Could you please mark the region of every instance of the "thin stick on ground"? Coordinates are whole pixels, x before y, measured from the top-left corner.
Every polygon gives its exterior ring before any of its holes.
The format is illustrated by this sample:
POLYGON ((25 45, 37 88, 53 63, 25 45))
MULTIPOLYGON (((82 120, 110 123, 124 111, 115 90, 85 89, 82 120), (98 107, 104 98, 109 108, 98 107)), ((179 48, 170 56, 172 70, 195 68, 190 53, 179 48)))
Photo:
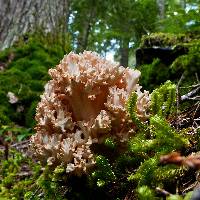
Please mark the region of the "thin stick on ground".
POLYGON ((178 119, 179 105, 180 101, 179 92, 179 88, 181 84, 185 77, 184 72, 181 76, 181 77, 178 82, 176 88, 176 129, 178 132, 179 128, 178 119))

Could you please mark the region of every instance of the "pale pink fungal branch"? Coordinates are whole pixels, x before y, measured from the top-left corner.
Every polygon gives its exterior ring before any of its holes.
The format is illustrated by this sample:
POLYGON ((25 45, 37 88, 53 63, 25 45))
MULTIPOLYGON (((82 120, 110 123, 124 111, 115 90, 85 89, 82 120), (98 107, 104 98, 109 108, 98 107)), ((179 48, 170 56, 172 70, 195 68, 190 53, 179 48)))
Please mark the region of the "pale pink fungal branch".
POLYGON ((102 143, 106 137, 112 137, 120 141, 127 140, 134 132, 136 126, 132 123, 126 110, 126 103, 131 93, 135 91, 138 96, 137 105, 137 116, 145 121, 148 117, 147 111, 149 106, 149 97, 148 92, 141 93, 141 87, 137 84, 140 76, 140 72, 129 68, 125 68, 102 58, 94 52, 85 51, 81 54, 77 54, 71 53, 65 56, 58 66, 54 69, 50 69, 49 73, 52 79, 46 84, 44 93, 41 97, 41 101, 37 107, 36 119, 37 123, 36 129, 37 133, 31 138, 37 155, 44 163, 55 166, 62 164, 66 167, 66 172, 73 172, 77 174, 81 174, 96 163, 90 147, 94 143, 102 143))
POLYGON ((150 107, 150 96, 148 91, 144 90, 143 94, 141 91, 141 86, 138 86, 136 93, 138 97, 137 100, 136 104, 137 110, 137 114, 139 118, 143 121, 146 121, 150 116, 148 112, 148 108, 150 107))

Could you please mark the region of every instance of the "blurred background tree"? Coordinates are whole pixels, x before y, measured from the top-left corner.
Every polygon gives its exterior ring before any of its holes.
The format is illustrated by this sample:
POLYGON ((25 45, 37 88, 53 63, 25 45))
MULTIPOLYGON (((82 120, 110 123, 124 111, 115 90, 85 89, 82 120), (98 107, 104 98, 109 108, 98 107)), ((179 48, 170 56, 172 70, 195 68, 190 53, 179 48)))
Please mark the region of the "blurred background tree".
POLYGON ((137 47, 143 34, 147 34, 155 30, 157 15, 157 5, 155 0, 142 0, 138 1, 134 0, 119 0, 115 1, 111 0, 107 1, 83 0, 64 0, 60 1, 46 0, 24 0, 20 1, 14 0, 0 0, 0 48, 3 49, 11 46, 14 42, 18 40, 19 36, 32 33, 37 34, 42 32, 43 34, 52 33, 52 39, 55 43, 61 36, 63 44, 70 41, 65 39, 69 37, 71 38, 71 45, 74 51, 80 52, 86 49, 94 50, 100 53, 105 54, 110 51, 116 52, 116 58, 118 58, 123 65, 128 66, 129 51, 137 47))
POLYGON ((164 12, 163 16, 159 22, 160 24, 160 29, 162 32, 179 33, 185 33, 191 31, 198 31, 199 34, 200 17, 199 13, 200 9, 200 1, 198 0, 180 0, 172 1, 174 0, 169 0, 163 5, 164 9, 163 8, 164 12))

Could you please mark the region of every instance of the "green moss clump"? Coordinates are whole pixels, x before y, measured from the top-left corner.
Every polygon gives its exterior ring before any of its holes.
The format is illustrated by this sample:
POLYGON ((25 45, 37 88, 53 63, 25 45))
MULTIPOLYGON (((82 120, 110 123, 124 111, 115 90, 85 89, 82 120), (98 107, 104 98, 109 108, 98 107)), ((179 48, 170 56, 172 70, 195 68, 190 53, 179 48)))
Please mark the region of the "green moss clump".
POLYGON ((60 60, 66 52, 65 53, 61 45, 62 44, 50 44, 44 38, 38 37, 38 38, 30 36, 27 43, 21 40, 12 47, 1 52, 0 53, 0 62, 4 62, 6 66, 5 70, 0 72, 0 125, 4 125, 13 122, 22 126, 30 127, 34 127, 34 116, 35 112, 34 110, 42 92, 44 88, 45 83, 49 80, 48 69, 58 64, 60 60), (18 102, 14 104, 10 104, 7 95, 8 92, 13 92, 18 99, 18 102), (12 59, 8 59, 12 56, 12 59))
POLYGON ((182 71, 184 72, 186 76, 190 76, 195 74, 196 72, 199 76, 200 74, 199 70, 200 68, 200 40, 195 40, 190 43, 186 45, 189 49, 189 50, 188 54, 184 55, 183 55, 179 57, 172 63, 171 67, 174 73, 176 73, 181 70, 182 71))
POLYGON ((182 170, 177 167, 165 167, 159 166, 159 159, 160 155, 166 154, 172 151, 180 151, 188 146, 189 142, 187 138, 184 138, 182 134, 177 132, 172 128, 170 126, 167 121, 157 115, 150 118, 149 132, 145 132, 138 133, 135 137, 130 140, 129 146, 130 150, 134 155, 141 156, 141 158, 144 158, 144 162, 140 166, 134 174, 130 175, 129 180, 133 180, 138 181, 139 185, 147 185, 153 187, 155 187, 164 182, 169 182, 174 180, 174 178, 182 173, 182 170))
POLYGON ((136 109, 137 95, 134 91, 130 96, 127 102, 127 110, 130 116, 130 117, 134 124, 136 124, 139 128, 143 128, 144 130, 145 126, 142 122, 141 122, 137 116, 136 111, 136 109))
POLYGON ((0 183, 0 196, 1 198, 17 200, 24 199, 25 194, 35 190, 36 188, 35 182, 36 180, 39 176, 41 167, 37 164, 34 164, 30 159, 25 157, 20 153, 12 150, 10 153, 13 156, 6 160, 5 160, 1 162, 0 175, 1 176, 0 183), (29 173, 33 176, 23 176, 23 172, 24 174, 29 173), (26 168, 25 172, 24 173, 24 168, 26 168))
POLYGON ((140 48, 151 47, 155 46, 160 47, 172 47, 179 44, 186 43, 190 42, 192 39, 193 38, 189 35, 181 34, 163 33, 152 33, 152 34, 144 36, 143 36, 141 41, 140 48))
POLYGON ((159 87, 159 85, 163 83, 167 80, 168 80, 173 76, 171 70, 169 70, 169 67, 164 64, 160 59, 156 58, 151 64, 146 64, 141 66, 141 79, 140 81, 143 87, 148 90, 151 91, 157 87, 159 87))
POLYGON ((159 199, 155 197, 154 191, 149 188, 150 187, 143 185, 145 186, 142 186, 137 189, 138 197, 139 200, 145 200, 143 199, 148 200, 152 200, 159 199))
POLYGON ((106 184, 108 184, 108 183, 113 181, 116 180, 116 177, 112 169, 111 170, 111 166, 108 161, 104 156, 97 156, 96 158, 96 162, 98 170, 97 170, 92 174, 93 178, 97 179, 97 185, 98 187, 102 187, 106 184))
POLYGON ((167 81, 166 83, 162 85, 158 88, 154 90, 151 94, 151 111, 153 115, 157 114, 161 116, 166 117, 174 113, 175 109, 176 95, 176 85, 172 83, 170 82, 172 81, 167 81))
MULTIPOLYGON (((135 162, 135 167, 132 173, 129 175, 128 180, 134 184, 136 188, 135 192, 137 195, 138 199, 163 199, 155 193, 155 188, 158 187, 165 189, 172 194, 176 194, 177 181, 183 181, 183 177, 187 177, 189 173, 191 180, 193 175, 195 181, 195 174, 191 175, 191 171, 189 172, 187 168, 173 165, 168 165, 164 166, 160 164, 160 156, 165 155, 171 152, 177 151, 183 154, 187 154, 187 152, 190 147, 190 141, 193 141, 195 145, 193 147, 197 152, 199 143, 198 135, 199 133, 198 128, 195 135, 196 136, 189 135, 186 133, 190 130, 181 129, 183 130, 177 130, 170 125, 166 118, 174 114, 175 109, 175 105, 176 95, 175 96, 176 86, 172 82, 168 81, 165 84, 154 90, 151 94, 151 107, 150 111, 151 115, 148 124, 145 129, 139 129, 137 133, 129 142, 129 150, 138 161, 140 160, 140 162, 135 162)), ((171 195, 166 199, 187 199, 192 196, 190 191, 184 198, 184 195, 171 195)), ((128 111, 133 112, 130 108, 128 111)))

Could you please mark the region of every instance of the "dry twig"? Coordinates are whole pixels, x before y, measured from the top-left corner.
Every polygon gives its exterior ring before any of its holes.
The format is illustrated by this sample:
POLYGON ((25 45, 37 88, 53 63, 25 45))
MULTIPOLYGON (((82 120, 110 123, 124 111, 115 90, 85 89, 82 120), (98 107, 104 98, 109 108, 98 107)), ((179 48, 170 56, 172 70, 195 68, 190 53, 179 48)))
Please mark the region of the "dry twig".
POLYGON ((160 193, 161 194, 165 197, 170 195, 172 194, 167 191, 161 188, 157 187, 156 188, 156 192, 160 193))
POLYGON ((196 96, 194 98, 194 94, 195 95, 200 91, 200 86, 197 87, 188 93, 184 95, 181 96, 180 99, 181 102, 188 100, 200 100, 200 96, 196 96))
POLYGON ((184 79, 185 77, 184 73, 183 73, 177 84, 176 89, 176 123, 177 121, 176 126, 177 131, 179 129, 178 120, 178 116, 179 106, 180 100, 179 89, 180 85, 184 79))

